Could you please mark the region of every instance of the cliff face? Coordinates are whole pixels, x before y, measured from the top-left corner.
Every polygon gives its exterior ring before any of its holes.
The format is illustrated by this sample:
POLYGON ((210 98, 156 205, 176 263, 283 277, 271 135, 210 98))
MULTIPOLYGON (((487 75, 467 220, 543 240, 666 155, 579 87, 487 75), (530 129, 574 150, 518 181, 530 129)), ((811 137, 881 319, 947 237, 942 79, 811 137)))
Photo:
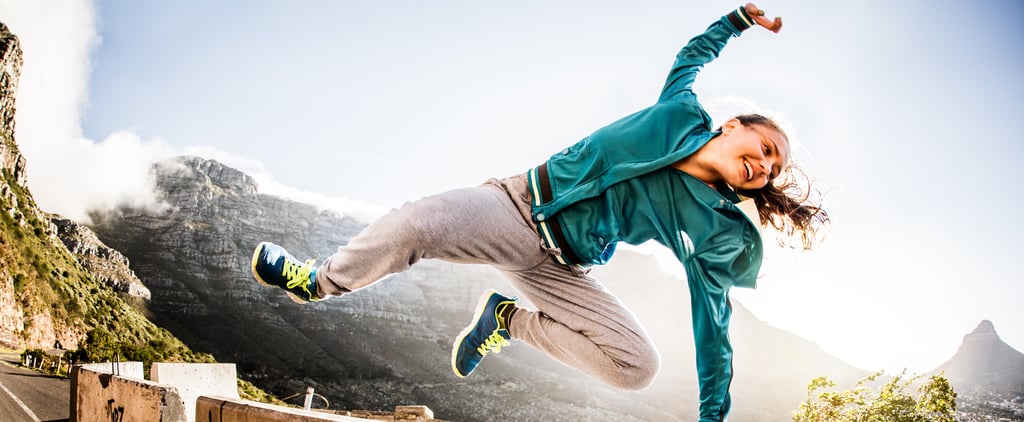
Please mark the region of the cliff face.
POLYGON ((16 211, 18 198, 11 186, 11 182, 23 188, 26 187, 25 171, 26 161, 19 151, 14 139, 16 109, 15 105, 18 82, 23 61, 21 48, 17 37, 9 31, 6 25, 0 22, 0 139, 0 167, 6 175, 0 183, 0 197, 10 204, 4 211, 13 216, 16 211))
MULTIPOLYGON (((8 170, 18 184, 24 187, 26 183, 24 170, 26 163, 14 142, 15 116, 15 97, 23 61, 21 48, 17 37, 9 31, 6 25, 0 22, 0 134, 3 138, 0 148, 0 168, 8 170)), ((1 193, 6 197, 12 194, 9 189, 3 189, 1 193)))

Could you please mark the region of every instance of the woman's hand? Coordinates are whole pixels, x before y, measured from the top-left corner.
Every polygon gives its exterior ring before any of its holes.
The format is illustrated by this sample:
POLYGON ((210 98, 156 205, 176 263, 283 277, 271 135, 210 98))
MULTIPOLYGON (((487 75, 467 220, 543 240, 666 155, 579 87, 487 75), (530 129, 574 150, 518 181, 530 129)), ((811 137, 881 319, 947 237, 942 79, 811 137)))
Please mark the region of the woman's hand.
POLYGON ((766 18, 764 11, 760 9, 752 3, 747 3, 744 7, 747 14, 753 18, 756 24, 765 28, 775 33, 779 32, 782 26, 782 21, 781 17, 776 17, 773 19, 766 18))

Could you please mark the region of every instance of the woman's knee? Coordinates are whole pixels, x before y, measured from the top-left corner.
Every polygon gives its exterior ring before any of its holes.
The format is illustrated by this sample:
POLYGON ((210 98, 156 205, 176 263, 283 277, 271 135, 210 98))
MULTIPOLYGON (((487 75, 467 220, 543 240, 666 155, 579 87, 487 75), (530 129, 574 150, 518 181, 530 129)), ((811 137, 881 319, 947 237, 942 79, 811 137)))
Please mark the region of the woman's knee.
POLYGON ((641 390, 650 386, 660 369, 660 357, 653 347, 636 356, 634 360, 620 372, 620 376, 615 381, 613 385, 618 388, 626 390, 641 390))

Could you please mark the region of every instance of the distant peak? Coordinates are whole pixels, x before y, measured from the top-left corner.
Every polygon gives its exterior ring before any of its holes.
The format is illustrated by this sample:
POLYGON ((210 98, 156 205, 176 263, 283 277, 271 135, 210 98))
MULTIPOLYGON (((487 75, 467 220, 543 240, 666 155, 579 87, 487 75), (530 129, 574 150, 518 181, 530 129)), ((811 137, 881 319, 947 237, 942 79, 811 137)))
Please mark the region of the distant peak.
POLYGON ((982 320, 976 328, 972 332, 965 335, 964 338, 964 342, 987 342, 995 340, 1000 342, 1001 340, 995 330, 994 325, 990 320, 982 320))
POLYGON ((971 335, 978 334, 996 334, 993 323, 988 320, 982 320, 976 328, 970 333, 971 335))

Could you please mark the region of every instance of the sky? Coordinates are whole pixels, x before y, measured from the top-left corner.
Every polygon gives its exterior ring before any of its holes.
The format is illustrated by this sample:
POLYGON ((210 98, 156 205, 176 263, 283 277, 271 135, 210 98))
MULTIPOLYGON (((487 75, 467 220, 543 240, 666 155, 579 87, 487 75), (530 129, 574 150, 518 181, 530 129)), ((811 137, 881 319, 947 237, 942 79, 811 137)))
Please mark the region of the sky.
MULTIPOLYGON (((299 198, 367 219, 415 198, 523 172, 607 123, 654 103, 678 48, 740 3, 663 1, 621 2, 580 0, 495 2, 433 1, 226 1, 0 0, 0 18, 20 39, 25 58, 17 99, 16 138, 28 163, 29 186, 41 208, 87 222, 86 210, 126 202, 153 204, 146 172, 153 161, 185 153, 216 159, 257 177, 261 192, 299 198)), ((719 123, 738 112, 763 112, 781 121, 795 146, 795 158, 815 179, 833 223, 824 242, 811 252, 775 248, 770 237, 757 290, 735 289, 732 294, 762 320, 814 342, 846 362, 866 370, 926 372, 953 356, 964 335, 988 318, 1003 340, 1024 352, 1023 276, 1017 267, 1022 249, 1020 158, 1024 157, 1024 77, 1023 3, 1014 0, 816 2, 771 0, 758 3, 771 16, 782 16, 785 25, 779 35, 755 28, 734 39, 698 76, 694 91, 719 123)), ((666 271, 682 272, 679 265, 666 264, 666 271)))

